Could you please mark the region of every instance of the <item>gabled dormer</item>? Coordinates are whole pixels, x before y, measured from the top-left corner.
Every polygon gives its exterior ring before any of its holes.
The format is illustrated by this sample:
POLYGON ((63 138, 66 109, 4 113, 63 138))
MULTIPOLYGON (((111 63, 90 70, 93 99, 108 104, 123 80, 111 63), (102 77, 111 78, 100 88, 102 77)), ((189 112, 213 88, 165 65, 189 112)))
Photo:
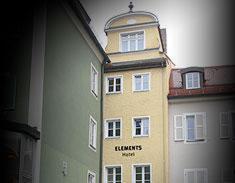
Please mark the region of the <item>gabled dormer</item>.
POLYGON ((104 30, 107 36, 107 41, 106 52, 110 58, 112 62, 116 62, 137 60, 150 59, 160 57, 162 57, 162 52, 164 51, 161 32, 157 16, 152 13, 143 11, 133 11, 133 6, 131 2, 129 6, 130 10, 128 12, 115 16, 109 19, 106 24, 104 30))

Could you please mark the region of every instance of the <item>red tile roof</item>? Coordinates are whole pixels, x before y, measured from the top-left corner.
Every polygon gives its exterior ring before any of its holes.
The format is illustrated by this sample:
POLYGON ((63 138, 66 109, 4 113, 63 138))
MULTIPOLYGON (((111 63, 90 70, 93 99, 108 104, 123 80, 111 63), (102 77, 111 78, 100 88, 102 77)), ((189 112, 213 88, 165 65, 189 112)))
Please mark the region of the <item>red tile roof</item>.
MULTIPOLYGON (((203 69, 203 84, 201 88, 195 89, 187 89, 184 87, 182 73, 183 70, 188 69, 189 71, 187 72, 190 72, 190 68, 186 68, 172 69, 170 77, 169 86, 169 92, 168 97, 171 98, 180 97, 201 96, 214 94, 235 94, 235 79, 234 75, 235 71, 235 65, 225 65, 223 66, 205 67, 200 69, 203 69)), ((193 72, 193 66, 192 68, 191 72, 192 70, 193 72)))

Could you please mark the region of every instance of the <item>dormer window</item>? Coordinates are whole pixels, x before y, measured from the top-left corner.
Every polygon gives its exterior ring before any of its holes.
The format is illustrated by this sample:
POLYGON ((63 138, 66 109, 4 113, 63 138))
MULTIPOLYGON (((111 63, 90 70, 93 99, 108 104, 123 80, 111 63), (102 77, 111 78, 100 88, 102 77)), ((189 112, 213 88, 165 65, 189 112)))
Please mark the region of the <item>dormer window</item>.
POLYGON ((139 31, 141 32, 137 32, 125 33, 121 34, 121 50, 122 52, 126 52, 142 50, 144 49, 144 31, 139 31))
POLYGON ((200 88, 200 76, 199 72, 189 72, 191 73, 186 73, 186 89, 195 89, 200 88))

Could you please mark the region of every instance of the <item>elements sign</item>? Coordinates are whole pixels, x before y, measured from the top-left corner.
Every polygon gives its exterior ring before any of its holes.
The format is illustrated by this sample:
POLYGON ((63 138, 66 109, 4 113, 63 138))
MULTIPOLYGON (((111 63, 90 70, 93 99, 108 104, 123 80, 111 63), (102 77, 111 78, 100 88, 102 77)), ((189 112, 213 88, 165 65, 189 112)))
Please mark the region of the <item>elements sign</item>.
POLYGON ((121 151, 122 153, 122 156, 128 157, 131 156, 135 156, 135 152, 122 152, 124 151, 140 151, 142 150, 142 146, 140 145, 135 145, 131 146, 115 146, 115 151, 121 151))

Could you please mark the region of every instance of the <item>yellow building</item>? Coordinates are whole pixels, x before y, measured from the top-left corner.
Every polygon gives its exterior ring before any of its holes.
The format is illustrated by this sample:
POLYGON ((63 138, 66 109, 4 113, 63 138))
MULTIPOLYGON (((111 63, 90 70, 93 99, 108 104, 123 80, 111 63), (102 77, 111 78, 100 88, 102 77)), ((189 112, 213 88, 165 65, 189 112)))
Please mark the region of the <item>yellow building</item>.
POLYGON ((152 13, 141 11, 132 11, 133 5, 129 4, 130 11, 126 13, 113 17, 106 23, 105 27, 108 43, 107 42, 106 52, 111 60, 110 64, 105 65, 104 86, 104 109, 103 152, 103 183, 168 183, 168 110, 168 104, 167 99, 169 78, 171 63, 165 53, 162 35, 157 17, 152 13))

